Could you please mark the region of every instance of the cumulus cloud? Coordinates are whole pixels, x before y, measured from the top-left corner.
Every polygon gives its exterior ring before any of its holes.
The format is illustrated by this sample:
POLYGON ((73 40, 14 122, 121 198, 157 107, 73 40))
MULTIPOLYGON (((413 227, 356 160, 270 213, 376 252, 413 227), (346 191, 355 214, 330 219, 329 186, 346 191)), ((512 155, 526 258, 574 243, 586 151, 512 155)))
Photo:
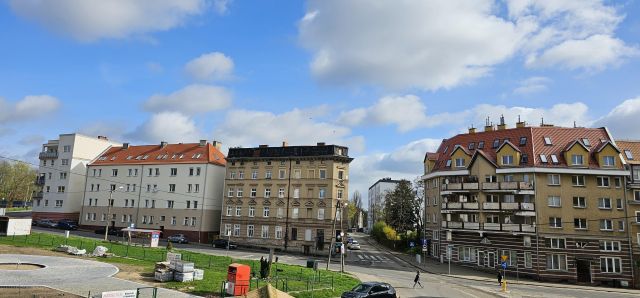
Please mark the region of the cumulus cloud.
POLYGON ((123 38, 133 35, 143 35, 151 32, 168 30, 184 23, 190 17, 201 14, 205 11, 208 6, 206 0, 142 0, 132 1, 72 0, 42 1, 38 0, 10 0, 9 5, 15 14, 40 24, 44 27, 65 35, 68 35, 79 41, 87 42, 105 38, 123 38))
POLYGON ((295 109, 279 114, 264 111, 242 110, 233 110, 228 112, 224 121, 214 132, 214 136, 229 146, 256 146, 261 144, 280 145, 284 140, 293 145, 312 145, 318 142, 325 142, 329 144, 336 144, 349 146, 353 152, 362 152, 364 148, 364 138, 357 136, 351 136, 350 128, 326 122, 318 121, 313 119, 319 112, 315 109, 295 109))
POLYGON ((194 79, 202 81, 225 79, 229 77, 233 71, 234 65, 232 59, 219 52, 213 52, 211 53, 204 54, 188 62, 185 66, 185 72, 194 79))
POLYGON ((353 126, 365 124, 377 124, 386 125, 391 124, 396 125, 399 132, 405 132, 423 125, 428 120, 425 114, 426 108, 420 98, 414 95, 407 95, 403 96, 388 96, 380 98, 375 104, 370 107, 354 109, 349 111, 343 112, 339 117, 338 122, 353 126))
POLYGON ((614 138, 635 139, 640 139, 640 132, 637 127, 640 127, 640 119, 637 114, 640 113, 640 97, 636 97, 624 101, 615 107, 606 115, 595 121, 593 125, 596 127, 605 126, 609 128, 614 138))
POLYGON ((29 95, 14 103, 9 102, 0 97, 0 124, 5 123, 12 122, 25 121, 48 115, 49 114, 58 110, 61 104, 57 98, 49 95, 29 95))
POLYGON ((547 84, 551 82, 550 78, 542 77, 531 77, 526 79, 519 82, 518 87, 513 90, 513 94, 525 95, 542 92, 547 90, 547 84))
POLYGON ((183 114, 176 112, 162 112, 153 115, 146 121, 135 129, 133 132, 129 133, 124 137, 144 142, 155 143, 162 141, 173 143, 184 142, 182 143, 195 142, 202 139, 203 135, 196 126, 194 120, 183 114))
POLYGON ((161 94, 157 94, 150 97, 143 105, 145 110, 156 112, 169 111, 177 111, 189 115, 214 111, 227 108, 231 105, 232 99, 231 93, 227 89, 223 87, 207 85, 194 84, 167 95, 161 94))
POLYGON ((548 1, 508 0, 504 3, 491 0, 466 1, 462 0, 442 1, 378 1, 374 4, 363 1, 327 0, 309 0, 305 14, 299 22, 299 38, 302 45, 313 53, 310 70, 320 82, 338 84, 364 84, 381 85, 390 88, 416 88, 428 90, 451 88, 490 74, 495 66, 522 55, 527 67, 559 67, 573 69, 599 70, 614 65, 637 52, 637 48, 627 45, 615 36, 615 30, 624 17, 614 7, 605 5, 602 0, 568 1, 548 1), (567 55, 567 51, 574 51, 576 56, 567 55), (502 6, 508 14, 502 13, 502 6))

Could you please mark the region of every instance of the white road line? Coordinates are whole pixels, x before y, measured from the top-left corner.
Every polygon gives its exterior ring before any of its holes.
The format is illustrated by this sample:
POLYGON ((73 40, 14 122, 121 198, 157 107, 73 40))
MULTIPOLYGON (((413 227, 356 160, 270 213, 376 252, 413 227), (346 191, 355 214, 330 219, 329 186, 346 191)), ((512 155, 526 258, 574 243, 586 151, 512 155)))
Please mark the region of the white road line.
POLYGON ((363 258, 364 257, 360 254, 356 255, 362 260, 363 258))

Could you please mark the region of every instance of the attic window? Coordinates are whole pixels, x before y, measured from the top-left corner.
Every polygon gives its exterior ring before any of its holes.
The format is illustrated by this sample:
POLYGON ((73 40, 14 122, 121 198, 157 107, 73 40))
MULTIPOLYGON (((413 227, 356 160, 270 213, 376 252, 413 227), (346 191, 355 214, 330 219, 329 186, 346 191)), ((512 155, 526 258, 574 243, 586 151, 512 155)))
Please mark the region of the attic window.
POLYGON ((484 147, 484 141, 482 141, 478 142, 477 150, 478 149, 483 149, 484 147))
POLYGON ((633 156, 631 151, 629 150, 624 150, 624 152, 626 156, 627 159, 632 160, 633 160, 633 156))
POLYGON ((495 139, 493 143, 492 149, 493 148, 497 148, 499 145, 499 139, 495 139))
POLYGON ((451 165, 451 159, 448 159, 446 162, 446 167, 450 167, 451 165))
POLYGON ((522 146, 526 145, 527 139, 526 137, 521 137, 520 140, 519 145, 522 146))
POLYGON ((177 155, 178 154, 173 154, 171 158, 172 159, 176 159, 177 155))
POLYGON ((582 142, 585 146, 589 147, 591 146, 590 142, 588 138, 582 138, 582 142))
POLYGON ((553 164, 558 164, 559 162, 557 157, 554 153, 553 155, 552 153, 551 158, 553 164))
POLYGON ((159 160, 160 158, 161 160, 163 155, 161 154, 159 155, 158 155, 156 159, 158 159, 159 160))
POLYGON ((201 153, 197 153, 193 155, 192 158, 195 159, 199 159, 202 155, 201 153))
POLYGON ((130 160, 134 157, 133 156, 129 156, 125 159, 130 160))
POLYGON ((141 158, 144 160, 148 159, 149 155, 145 155, 141 158))
POLYGON ((137 160, 138 160, 142 159, 142 155, 140 155, 135 158, 137 160))
POLYGON ((103 156, 98 159, 102 161, 107 159, 107 157, 105 156, 103 156))
POLYGON ((528 155, 526 154, 522 154, 520 163, 523 164, 529 163, 528 162, 528 155))
POLYGON ((163 159, 167 159, 168 155, 169 154, 164 154, 162 158, 163 159))
POLYGON ((552 142, 550 137, 544 137, 544 141, 545 145, 552 145, 552 142))
POLYGON ((548 161, 546 155, 542 154, 540 154, 540 159, 542 163, 547 163, 548 161))
POLYGON ((468 148, 470 150, 476 149, 475 148, 475 144, 476 143, 473 142, 469 143, 468 148))
POLYGON ((110 160, 113 161, 117 158, 116 156, 112 156, 110 160))
POLYGON ((180 154, 179 159, 183 159, 184 158, 184 154, 180 154))

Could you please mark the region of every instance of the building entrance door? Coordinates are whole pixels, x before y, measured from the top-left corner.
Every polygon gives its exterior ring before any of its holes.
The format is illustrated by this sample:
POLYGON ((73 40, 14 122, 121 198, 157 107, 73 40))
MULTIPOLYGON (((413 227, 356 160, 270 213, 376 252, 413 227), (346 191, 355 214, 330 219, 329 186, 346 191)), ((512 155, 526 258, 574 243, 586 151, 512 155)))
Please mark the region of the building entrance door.
POLYGON ((477 264, 477 265, 481 267, 486 266, 486 261, 485 252, 481 251, 478 251, 477 264))
POLYGON ((578 260, 580 259, 576 260, 577 281, 583 283, 591 283, 591 270, 590 261, 588 260, 578 260))
POLYGON ((495 268, 496 266, 496 256, 495 252, 489 252, 488 254, 488 258, 487 267, 491 268, 495 268))

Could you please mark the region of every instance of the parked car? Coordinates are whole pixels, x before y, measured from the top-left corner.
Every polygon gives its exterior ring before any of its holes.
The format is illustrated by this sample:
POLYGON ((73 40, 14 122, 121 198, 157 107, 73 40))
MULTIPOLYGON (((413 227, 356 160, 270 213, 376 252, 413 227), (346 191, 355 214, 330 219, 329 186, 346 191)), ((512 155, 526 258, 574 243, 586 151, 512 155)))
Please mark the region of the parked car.
POLYGON ((348 237, 347 239, 347 243, 350 243, 354 241, 355 240, 351 237, 348 237))
POLYGON ((61 221, 57 223, 56 227, 60 229, 67 230, 77 230, 78 228, 79 227, 75 224, 71 222, 65 221, 61 221))
POLYGON ((56 223, 51 220, 47 219, 41 219, 36 221, 36 226, 51 228, 55 228, 57 225, 56 223))
MULTIPOLYGON (((110 235, 120 236, 124 235, 124 232, 123 232, 119 229, 113 227, 109 227, 109 230, 107 234, 110 235)), ((105 231, 105 228, 102 228, 95 230, 95 233, 104 235, 105 231)))
POLYGON ((396 291, 392 286, 387 283, 377 282, 365 282, 360 284, 355 287, 350 291, 342 293, 341 298, 360 298, 370 297, 397 298, 396 291))
POLYGON ((227 248, 232 249, 236 249, 237 247, 236 243, 230 242, 226 239, 224 239, 220 238, 213 241, 213 247, 218 248, 224 248, 226 249, 228 245, 229 247, 227 248))
POLYGON ((182 234, 174 234, 176 235, 169 236, 167 239, 167 241, 177 243, 189 243, 188 239, 182 234))
POLYGON ((360 250, 360 244, 355 240, 354 240, 346 246, 348 247, 346 248, 353 250, 360 250))

